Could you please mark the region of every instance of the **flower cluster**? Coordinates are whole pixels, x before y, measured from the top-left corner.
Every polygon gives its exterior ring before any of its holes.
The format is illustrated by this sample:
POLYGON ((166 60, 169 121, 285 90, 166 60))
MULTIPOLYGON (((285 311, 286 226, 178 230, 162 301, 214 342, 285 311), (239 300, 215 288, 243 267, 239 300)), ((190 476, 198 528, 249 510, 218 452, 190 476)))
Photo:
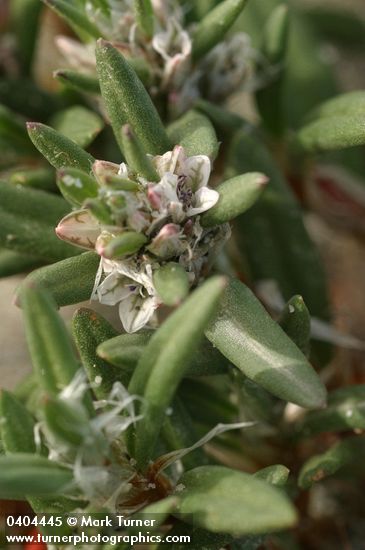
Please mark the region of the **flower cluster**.
MULTIPOLYGON (((215 205, 219 197, 219 193, 207 186, 211 169, 210 159, 203 155, 187 157, 181 145, 161 156, 151 157, 152 181, 137 174, 124 163, 120 165, 96 160, 93 170, 99 185, 98 197, 85 201, 83 209, 71 213, 61 221, 56 230, 59 237, 83 248, 95 250, 100 256, 101 260, 92 297, 104 304, 113 306, 119 303, 119 313, 124 329, 128 332, 135 332, 151 321, 155 311, 161 303, 153 282, 154 272, 167 262, 175 261, 186 271, 190 285, 196 285, 209 269, 212 258, 230 235, 230 228, 228 224, 203 229, 200 223, 200 215, 215 205)), ((78 180, 70 178, 69 185, 79 185, 78 180)))
MULTIPOLYGON (((125 441, 126 430, 133 424, 141 420, 143 416, 135 411, 137 402, 143 402, 142 398, 130 394, 120 382, 115 382, 106 398, 92 403, 94 411, 91 416, 87 398, 90 387, 84 372, 80 370, 56 398, 52 398, 53 411, 62 416, 62 427, 77 435, 77 439, 64 437, 65 433, 57 428, 46 414, 35 427, 34 433, 37 446, 48 448, 48 458, 73 470, 74 482, 66 488, 66 494, 75 500, 75 506, 84 501, 81 511, 85 512, 85 504, 89 510, 104 509, 114 513, 132 514, 149 504, 172 492, 183 469, 181 461, 186 455, 207 443, 215 437, 227 431, 252 427, 256 422, 240 422, 229 424, 218 424, 190 447, 178 449, 158 457, 143 476, 137 469, 136 462, 129 457, 125 441), (169 475, 162 473, 170 466, 169 475)), ((97 376, 91 386, 96 388, 102 382, 97 376)))
MULTIPOLYGON (((194 27, 185 28, 184 12, 177 3, 165 0, 153 0, 154 28, 152 35, 148 36, 138 28, 132 2, 126 0, 119 2, 108 0, 109 12, 108 16, 90 2, 86 4, 88 19, 93 22, 100 31, 101 36, 112 42, 113 46, 120 50, 127 59, 137 61, 136 69, 149 74, 145 83, 153 97, 162 97, 168 103, 167 111, 170 116, 177 116, 186 111, 197 97, 205 97, 211 100, 222 100, 240 87, 243 82, 250 83, 252 62, 256 56, 248 35, 244 33, 238 33, 220 43, 198 61, 193 61, 192 50, 192 34, 194 27)), ((91 42, 84 44, 65 36, 58 36, 57 41, 58 47, 69 66, 79 71, 92 75, 96 73, 95 44, 91 42)))

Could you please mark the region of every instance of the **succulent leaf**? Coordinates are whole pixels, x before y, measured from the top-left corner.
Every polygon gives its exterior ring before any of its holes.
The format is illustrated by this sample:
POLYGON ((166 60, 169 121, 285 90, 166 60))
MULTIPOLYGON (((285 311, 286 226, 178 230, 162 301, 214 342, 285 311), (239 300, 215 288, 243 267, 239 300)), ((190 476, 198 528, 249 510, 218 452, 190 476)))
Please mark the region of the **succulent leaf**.
POLYGON ((225 280, 217 277, 208 281, 192 294, 167 320, 151 339, 142 356, 133 374, 129 387, 129 393, 143 396, 144 400, 142 407, 143 419, 137 424, 135 441, 131 440, 130 444, 135 448, 135 457, 141 467, 145 467, 153 452, 166 409, 171 401, 181 379, 187 371, 189 359, 202 337, 204 328, 213 315, 224 288, 225 280))
POLYGON ((99 39, 96 50, 97 67, 102 96, 117 140, 123 151, 123 145, 120 132, 123 125, 129 123, 137 138, 147 153, 152 154, 163 153, 169 149, 169 141, 157 112, 146 90, 133 69, 124 58, 121 53, 108 42, 99 39))
POLYGON ((208 52, 217 44, 221 41, 242 11, 248 0, 224 0, 211 10, 199 23, 194 33, 193 48, 193 55, 196 60, 200 58, 208 52))
POLYGON ((89 173, 94 162, 94 158, 73 141, 50 127, 40 123, 28 122, 27 127, 29 136, 35 146, 51 165, 58 169, 65 167, 73 167, 89 173))
POLYGON ((224 296, 216 318, 209 327, 206 333, 209 340, 238 368, 249 378, 261 385, 270 392, 281 398, 308 408, 318 408, 324 405, 326 398, 326 390, 315 371, 300 351, 272 319, 260 303, 246 286, 238 281, 231 280, 224 296))
POLYGON ((246 473, 219 466, 201 466, 184 474, 179 481, 183 489, 177 493, 179 500, 178 513, 187 514, 186 518, 188 522, 190 513, 194 519, 194 524, 213 532, 231 534, 236 536, 251 533, 264 533, 268 531, 290 527, 296 523, 296 513, 291 503, 284 494, 269 484, 246 473))

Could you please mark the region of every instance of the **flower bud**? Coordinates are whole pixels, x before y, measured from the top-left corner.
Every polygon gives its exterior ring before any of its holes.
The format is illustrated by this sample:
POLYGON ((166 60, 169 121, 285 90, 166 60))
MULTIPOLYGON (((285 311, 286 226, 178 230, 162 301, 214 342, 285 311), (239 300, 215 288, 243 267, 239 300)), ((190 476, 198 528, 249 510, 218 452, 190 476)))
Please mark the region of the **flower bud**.
POLYGON ((186 244, 181 240, 180 229, 178 225, 170 223, 165 225, 159 232, 148 247, 148 250, 160 258, 167 259, 180 255, 186 248, 186 244))

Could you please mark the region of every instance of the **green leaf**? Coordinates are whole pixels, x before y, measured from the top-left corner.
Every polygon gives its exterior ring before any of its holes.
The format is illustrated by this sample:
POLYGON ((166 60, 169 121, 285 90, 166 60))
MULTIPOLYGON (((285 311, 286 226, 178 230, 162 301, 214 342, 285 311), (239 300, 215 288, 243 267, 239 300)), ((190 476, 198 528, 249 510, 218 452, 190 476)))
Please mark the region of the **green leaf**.
POLYGON ((107 363, 96 354, 96 348, 105 341, 116 336, 117 332, 103 317, 94 311, 86 308, 79 308, 73 316, 72 326, 74 338, 84 367, 87 373, 89 380, 93 385, 93 391, 99 399, 103 399, 109 395, 115 381, 123 382, 123 385, 127 385, 130 378, 130 373, 107 363))
POLYGON ((0 136, 7 140, 9 142, 15 147, 19 148, 20 152, 24 154, 31 151, 29 140, 27 136, 25 119, 4 105, 0 105, 0 136))
POLYGON ((187 374, 189 376, 204 376, 220 374, 225 374, 230 364, 224 356, 205 338, 204 339, 194 353, 189 363, 189 368, 187 374))
POLYGON ((270 154, 260 141, 250 133, 250 137, 240 130, 236 135, 232 143, 227 161, 229 168, 226 175, 230 177, 248 171, 261 171, 266 174, 270 182, 261 197, 251 209, 235 220, 234 229, 239 246, 247 256, 253 281, 272 279, 276 281, 283 296, 287 300, 297 293, 302 295, 311 314, 322 319, 328 317, 328 309, 326 285, 324 274, 316 248, 311 241, 303 223, 302 213, 296 200, 270 154))
POLYGON ((214 128, 208 118, 204 115, 194 110, 191 110, 168 126, 168 134, 171 141, 174 145, 177 144, 183 146, 187 156, 199 155, 203 154, 208 156, 213 160, 217 154, 219 146, 214 128))
POLYGON ((184 8, 185 18, 187 22, 194 22, 199 21, 210 11, 216 6, 219 0, 202 0, 199 2, 192 2, 189 0, 182 0, 181 2, 184 8))
POLYGON ((22 378, 19 382, 14 389, 14 396, 23 404, 27 406, 28 410, 31 410, 28 407, 28 401, 31 394, 37 390, 37 379, 35 374, 32 370, 32 372, 22 378))
MULTIPOLYGON (((34 432, 35 422, 33 418, 21 402, 14 396, 11 393, 1 390, 0 397, 1 430, 1 439, 5 449, 6 453, 36 453, 36 448, 34 437, 34 432)), ((74 509, 76 504, 75 500, 68 500, 62 497, 57 499, 57 505, 51 499, 32 498, 27 495, 27 499, 35 512, 42 513, 47 513, 58 512, 65 513, 66 509, 70 510, 74 509)), ((46 528, 41 531, 46 533, 46 528)))
POLYGON ((50 295, 43 289, 27 286, 23 286, 20 297, 24 318, 26 336, 29 350, 33 365, 37 374, 38 382, 42 389, 52 395, 57 395, 59 391, 71 382, 79 367, 67 330, 56 310, 56 305, 50 295))
POLYGON ((219 200, 215 205, 201 216, 201 223, 203 227, 209 227, 227 222, 233 219, 247 210, 257 201, 269 180, 264 174, 258 173, 247 173, 232 178, 220 184, 216 189, 219 194, 219 200))
POLYGON ((281 327, 284 331, 297 346, 305 356, 309 357, 311 320, 309 312, 305 304, 303 299, 299 294, 291 298, 285 306, 278 321, 281 327))
POLYGON ((300 15, 316 33, 322 40, 334 43, 336 47, 339 46, 346 49, 346 53, 352 51, 355 53, 361 51, 365 44, 365 23, 362 17, 360 17, 356 10, 352 10, 350 4, 348 7, 344 4, 336 6, 323 4, 313 5, 306 5, 304 4, 300 6, 300 15))
POLYGON ((97 353, 101 358, 110 363, 123 369, 131 371, 134 369, 142 355, 145 347, 148 343, 153 332, 149 330, 143 330, 133 334, 121 334, 105 341, 98 346, 97 353))
POLYGON ((338 95, 322 103, 311 112, 308 118, 312 120, 321 118, 334 117, 345 115, 349 116, 354 115, 362 116, 365 112, 365 91, 361 90, 356 90, 350 92, 338 95))
POLYGON ((141 468, 146 465, 153 452, 157 437, 164 419, 165 412, 174 395, 179 383, 188 370, 189 360, 202 337, 204 328, 212 317, 215 311, 225 285, 225 278, 215 277, 209 280, 193 293, 164 323, 153 335, 140 360, 133 374, 129 387, 129 393, 143 396, 144 400, 141 410, 143 417, 136 426, 135 457, 141 468))
POLYGON ((124 58, 120 52, 109 43, 99 39, 96 50, 97 67, 101 91, 116 138, 122 149, 121 134, 121 129, 124 124, 129 124, 147 154, 162 154, 170 149, 170 144, 158 114, 146 90, 133 69, 124 58))
POLYGON ((37 40, 37 36, 42 8, 42 3, 38 0, 12 0, 9 5, 11 12, 12 25, 14 29, 16 38, 17 54, 22 67, 22 72, 27 74, 30 72, 37 40))
POLYGON ((73 483, 73 475, 71 470, 66 468, 58 463, 36 455, 28 453, 18 453, 8 456, 4 456, 0 457, 0 498, 9 499, 18 499, 20 496, 31 495, 37 496, 54 494, 66 490, 73 483))
POLYGON ((45 191, 55 191, 56 189, 54 174, 52 169, 44 168, 33 168, 29 167, 26 169, 17 169, 13 172, 11 174, 9 178, 10 183, 16 186, 20 185, 24 187, 29 187, 34 188, 45 191))
POLYGON ((281 4, 274 9, 270 15, 263 34, 263 44, 261 52, 273 73, 268 84, 257 91, 256 96, 257 102, 261 116, 266 127, 274 134, 281 134, 285 127, 284 98, 283 93, 285 60, 288 43, 289 19, 287 5, 281 4))
POLYGON ((20 186, 15 186, 5 182, 0 182, 0 199, 1 207, 9 213, 19 216, 20 219, 28 218, 53 227, 58 223, 59 219, 63 217, 69 210, 69 205, 61 198, 53 194, 44 191, 28 188, 24 188, 20 186))
POLYGON ((169 306, 176 306, 187 296, 189 289, 189 283, 187 274, 184 268, 175 262, 169 262, 154 272, 153 281, 155 288, 163 303, 169 306))
MULTIPOLYGON (((194 446, 199 439, 194 423, 193 419, 180 397, 175 397, 171 405, 169 413, 166 417, 162 427, 162 438, 167 445, 169 451, 180 451, 194 446)), ((209 461, 202 448, 198 447, 180 458, 185 469, 190 469, 208 463, 209 461)))
POLYGON ((141 516, 145 518, 156 518, 153 526, 153 530, 155 530, 162 525, 171 513, 175 511, 177 507, 179 500, 178 496, 169 496, 158 501, 148 505, 141 510, 141 516))
POLYGON ((177 493, 180 500, 178 512, 186 515, 182 516, 184 520, 197 526, 213 532, 230 534, 237 536, 248 534, 260 533, 292 527, 296 522, 297 517, 294 507, 281 491, 253 476, 221 466, 202 466, 185 473, 179 481, 179 486, 184 488, 177 493))
POLYGON ((264 30, 262 52, 269 63, 274 64, 282 62, 286 52, 287 46, 288 30, 288 7, 284 4, 279 4, 271 12, 264 30))
POLYGON ((31 255, 40 260, 46 262, 57 261, 79 253, 79 251, 67 243, 61 241, 55 236, 54 227, 47 224, 40 223, 32 219, 25 218, 7 211, 0 208, 0 245, 18 252, 31 255))
POLYGON ((34 439, 34 430, 35 422, 31 415, 20 401, 8 391, 2 389, 0 393, 0 424, 1 440, 4 446, 6 453, 27 452, 32 453, 36 453, 36 447, 34 439))
POLYGON ((133 0, 133 4, 135 17, 137 25, 142 32, 147 38, 151 38, 153 36, 154 28, 154 14, 152 5, 150 0, 133 0))
POLYGON ((99 115, 81 106, 74 106, 59 112, 51 119, 51 126, 61 134, 74 142, 82 148, 88 147, 94 140, 104 127, 104 123, 99 115))
POLYGON ((153 82, 153 71, 151 71, 151 67, 147 59, 140 57, 136 57, 128 56, 127 61, 143 84, 147 89, 153 82))
POLYGON ((150 181, 159 181, 159 177, 154 168, 150 160, 134 134, 129 124, 125 124, 121 130, 121 140, 124 156, 129 167, 130 167, 138 174, 150 181))
MULTIPOLYGON (((93 218, 106 225, 112 226, 114 225, 113 220, 110 209, 103 199, 99 198, 92 198, 85 201, 83 210, 78 211, 77 218, 77 223, 85 223, 82 219, 83 215, 87 218, 91 218, 92 222, 92 226, 95 234, 98 233, 99 229, 93 218), (91 212, 92 216, 89 216, 91 212)), ((81 246, 90 249, 90 240, 86 234, 86 238, 82 240, 80 239, 81 246)), ((76 217, 76 215, 71 212, 67 223, 72 224, 76 217)), ((64 221, 66 224, 66 219, 64 221)))
POLYGON ((28 122, 27 127, 29 136, 35 146, 51 165, 58 169, 65 167, 65 166, 77 168, 87 173, 89 173, 95 160, 90 154, 85 151, 73 141, 50 127, 40 123, 28 122))
POLYGON ((42 0, 69 24, 75 32, 75 33, 79 35, 82 40, 89 41, 99 38, 101 34, 100 30, 93 23, 89 17, 76 7, 69 1, 65 0, 42 0))
POLYGON ((303 421, 297 428, 301 435, 308 436, 323 432, 342 431, 357 429, 361 430, 365 429, 365 385, 359 384, 346 387, 330 392, 328 398, 328 404, 325 409, 317 411, 312 411, 306 414, 303 421))
POLYGON ((255 421, 261 421, 268 424, 276 426, 281 419, 283 412, 284 403, 277 400, 272 394, 267 392, 263 387, 244 376, 240 371, 234 371, 233 374, 239 388, 240 402, 240 409, 244 415, 244 417, 255 421))
POLYGON ((35 84, 34 80, 24 77, 13 77, 3 78, 0 81, 0 103, 4 103, 11 109, 28 117, 35 119, 46 119, 59 109, 62 108, 63 102, 60 96, 45 91, 41 89, 35 84))
POLYGON ((275 465, 272 465, 255 472, 254 477, 276 486, 282 486, 286 484, 290 471, 286 466, 279 464, 275 465))
POLYGON ((307 408, 317 408, 324 405, 326 398, 326 390, 315 371, 301 352, 282 330, 278 324, 273 321, 265 309, 245 285, 236 280, 231 280, 225 293, 218 313, 206 332, 208 338, 241 372, 273 394, 283 399, 307 408))
POLYGON ((206 100, 198 99, 195 104, 195 109, 204 114, 212 123, 217 132, 218 137, 222 137, 227 140, 231 138, 234 133, 243 127, 251 128, 247 120, 236 114, 231 112, 224 108, 216 105, 206 100))
POLYGON ((309 489, 315 483, 337 472, 342 467, 358 458, 359 453, 363 454, 365 449, 365 443, 364 438, 355 436, 344 440, 340 441, 331 447, 325 452, 311 457, 302 467, 299 473, 298 484, 303 489, 309 489))
MULTIPOLYGON (((98 347, 97 352, 99 356, 114 365, 131 371, 134 369, 141 357, 153 333, 152 331, 141 331, 137 334, 125 334, 119 335, 105 342, 98 347)), ((189 369, 187 374, 190 376, 202 376, 225 373, 229 364, 229 362, 205 339, 194 353, 189 362, 189 369)))
POLYGON ((131 231, 125 231, 120 235, 111 239, 105 246, 105 248, 99 250, 99 253, 104 257, 110 259, 120 259, 127 255, 133 254, 139 251, 147 241, 147 238, 144 234, 131 231))
POLYGON ((58 70, 53 73, 54 78, 61 82, 63 84, 77 91, 82 93, 86 93, 96 95, 100 95, 100 89, 99 82, 97 78, 90 75, 79 72, 66 69, 61 69, 63 70, 58 70))
POLYGON ((40 266, 43 262, 38 258, 26 254, 22 254, 9 250, 4 249, 0 251, 0 277, 7 277, 12 275, 30 271, 40 266))
POLYGON ((212 49, 216 45, 222 41, 225 35, 241 13, 248 0, 224 0, 208 13, 199 23, 195 29, 193 38, 192 53, 195 61, 202 57, 212 49))
POLYGON ((48 433, 51 433, 54 438, 62 443, 72 447, 79 447, 86 440, 93 441, 93 434, 89 416, 86 409, 81 405, 75 403, 71 403, 56 397, 47 397, 42 408, 42 414, 48 433))
POLYGON ((286 62, 287 69, 284 74, 284 104, 287 122, 285 126, 297 129, 303 119, 314 106, 337 93, 338 85, 336 81, 333 61, 317 55, 322 43, 322 37, 317 36, 313 27, 293 9, 290 15, 290 29, 289 44, 286 62))
POLYGON ((94 284, 96 273, 100 260, 99 256, 93 252, 86 252, 75 257, 66 259, 48 266, 43 267, 32 272, 24 281, 23 285, 35 285, 47 289, 59 307, 77 303, 90 299, 94 284))
MULTIPOLYGON (((96 10, 101 10, 102 13, 109 18, 110 18, 111 13, 110 12, 111 8, 109 0, 91 0, 92 7, 96 10)), ((84 3, 85 3, 85 0, 78 0, 80 1, 84 3)))
POLYGON ((297 142, 307 153, 312 153, 342 149, 363 145, 365 144, 365 111, 360 114, 344 115, 337 115, 320 118, 307 124, 298 131, 297 138, 297 142))
POLYGON ((58 171, 57 176, 57 184, 64 198, 74 206, 81 206, 87 198, 93 198, 97 197, 99 188, 98 184, 94 178, 79 169, 66 167, 58 171))

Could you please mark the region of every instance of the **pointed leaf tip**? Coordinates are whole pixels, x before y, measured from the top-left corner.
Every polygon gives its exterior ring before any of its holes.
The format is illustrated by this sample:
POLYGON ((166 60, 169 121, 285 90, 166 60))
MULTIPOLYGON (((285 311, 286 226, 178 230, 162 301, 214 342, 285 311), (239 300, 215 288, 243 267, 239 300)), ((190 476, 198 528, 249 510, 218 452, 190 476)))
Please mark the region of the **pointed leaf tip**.
MULTIPOLYGON (((141 467, 146 466, 153 452, 163 422, 166 409, 169 405, 181 380, 186 374, 189 368, 190 360, 203 337, 203 332, 216 310, 227 283, 226 278, 217 276, 211 278, 197 289, 191 295, 163 324, 154 334, 150 340, 134 372, 128 389, 131 394, 141 395, 144 399, 142 407, 143 417, 136 426, 136 449, 130 449, 141 467)), ((134 447, 134 441, 131 437, 129 441, 130 447, 134 447)))
POLYGON ((102 94, 115 136, 122 150, 121 129, 124 124, 128 122, 131 126, 136 136, 146 153, 155 154, 162 154, 169 150, 170 144, 163 125, 155 107, 148 93, 134 70, 119 51, 109 42, 99 39, 97 43, 96 54, 97 70, 102 94))
POLYGON ((219 200, 212 208, 202 215, 201 222, 204 227, 208 227, 224 223, 230 221, 250 208, 258 199, 269 181, 269 178, 263 174, 254 172, 240 175, 232 178, 219 185, 216 190, 219 194, 219 200))
POLYGON ((47 159, 49 163, 57 169, 59 169, 65 166, 77 168, 89 173, 92 165, 95 160, 90 154, 85 151, 74 141, 51 127, 41 123, 28 122, 27 127, 29 136, 34 145, 43 156, 47 159))
POLYGON ((216 45, 220 42, 233 24, 247 3, 247 0, 224 0, 211 10, 201 21, 197 26, 195 30, 193 42, 193 58, 198 59, 207 53, 216 45))

